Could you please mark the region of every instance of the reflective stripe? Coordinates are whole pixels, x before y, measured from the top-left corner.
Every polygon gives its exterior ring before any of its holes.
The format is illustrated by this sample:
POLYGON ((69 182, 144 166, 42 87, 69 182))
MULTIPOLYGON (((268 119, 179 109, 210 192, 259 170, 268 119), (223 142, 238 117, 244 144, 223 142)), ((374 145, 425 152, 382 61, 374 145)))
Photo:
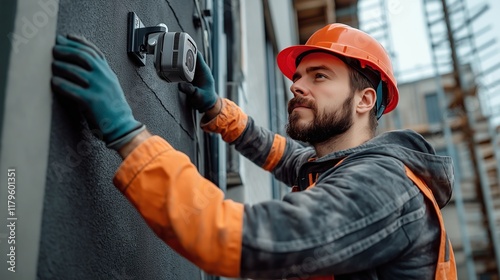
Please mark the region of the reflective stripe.
POLYGON ((308 175, 309 183, 309 187, 307 188, 310 188, 315 182, 313 178, 313 174, 311 173, 309 173, 308 175))
POLYGON ((286 145, 286 140, 283 136, 276 134, 271 148, 268 156, 262 168, 266 170, 267 171, 271 171, 275 168, 279 161, 282 157, 284 153, 286 145))

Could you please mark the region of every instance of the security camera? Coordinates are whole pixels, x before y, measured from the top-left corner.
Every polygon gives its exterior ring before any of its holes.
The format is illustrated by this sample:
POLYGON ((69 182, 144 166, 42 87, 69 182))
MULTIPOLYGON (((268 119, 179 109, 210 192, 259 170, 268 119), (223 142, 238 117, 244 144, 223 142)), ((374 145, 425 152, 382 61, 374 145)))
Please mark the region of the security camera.
POLYGON ((194 77, 196 62, 197 47, 195 42, 187 33, 181 32, 165 32, 158 35, 154 53, 154 65, 158 75, 162 78, 169 82, 179 82, 184 81, 191 82, 194 77))
POLYGON ((139 66, 146 66, 146 55, 154 55, 154 64, 157 74, 162 78, 169 82, 179 82, 184 81, 191 82, 194 77, 197 53, 197 47, 195 42, 187 33, 181 32, 168 32, 168 28, 165 24, 161 23, 156 26, 147 26, 146 28, 135 12, 129 12, 128 17, 128 23, 127 53, 134 61, 139 66))

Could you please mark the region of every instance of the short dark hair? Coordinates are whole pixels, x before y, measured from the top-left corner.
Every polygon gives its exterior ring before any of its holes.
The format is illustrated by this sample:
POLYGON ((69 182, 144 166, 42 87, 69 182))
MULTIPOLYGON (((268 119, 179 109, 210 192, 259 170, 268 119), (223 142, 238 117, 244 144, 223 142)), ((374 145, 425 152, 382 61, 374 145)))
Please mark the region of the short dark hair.
MULTIPOLYGON (((372 88, 376 91, 371 82, 363 75, 357 70, 352 67, 348 64, 346 64, 348 68, 349 76, 349 81, 352 93, 363 90, 367 88, 372 88)), ((372 132, 374 134, 378 125, 377 114, 377 109, 375 105, 370 112, 370 118, 369 125, 372 132)))

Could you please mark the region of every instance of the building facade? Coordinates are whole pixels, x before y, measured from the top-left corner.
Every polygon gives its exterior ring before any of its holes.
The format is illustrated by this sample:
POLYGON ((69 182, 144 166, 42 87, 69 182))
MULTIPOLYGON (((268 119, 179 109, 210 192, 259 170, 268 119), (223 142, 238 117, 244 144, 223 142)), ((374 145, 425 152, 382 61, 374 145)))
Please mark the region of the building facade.
POLYGON ((83 112, 70 109, 69 102, 53 95, 50 88, 52 49, 57 34, 76 34, 84 36, 98 46, 117 75, 136 119, 145 124, 151 132, 165 138, 177 149, 187 154, 202 174, 225 191, 228 198, 250 204, 265 200, 281 198, 289 189, 239 155, 218 136, 204 133, 199 127, 200 115, 187 106, 185 96, 177 90, 177 83, 169 83, 157 76, 151 55, 146 57, 146 65, 139 67, 127 53, 128 15, 134 11, 146 28, 164 23, 170 32, 186 32, 195 40, 199 49, 207 59, 214 75, 218 94, 233 100, 261 126, 282 133, 287 120, 286 105, 291 95, 289 91, 290 82, 283 77, 277 68, 275 58, 280 49, 298 43, 312 31, 336 19, 356 24, 356 1, 307 1, 273 0, 250 1, 228 0, 185 1, 177 0, 126 1, 8 0, 0 11, 3 21, 0 44, 0 121, 1 157, 0 220, 15 224, 12 228, 2 226, 0 230, 0 257, 9 269, 0 269, 0 279, 214 279, 178 255, 155 236, 138 213, 112 184, 112 177, 122 161, 117 153, 107 148, 86 121, 83 112), (6 198, 16 205, 9 208, 9 203, 6 198), (11 188, 16 196, 9 196, 11 188), (10 184, 12 175, 16 182, 10 184))

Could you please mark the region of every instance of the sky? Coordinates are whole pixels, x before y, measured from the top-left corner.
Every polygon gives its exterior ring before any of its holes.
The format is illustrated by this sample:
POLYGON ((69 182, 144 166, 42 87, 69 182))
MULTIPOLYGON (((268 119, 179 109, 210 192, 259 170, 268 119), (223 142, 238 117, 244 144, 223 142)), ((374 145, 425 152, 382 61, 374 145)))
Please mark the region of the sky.
MULTIPOLYGON (((369 30, 379 26, 383 26, 384 18, 389 22, 389 41, 382 40, 382 44, 393 51, 395 55, 394 66, 399 83, 403 83, 431 76, 435 73, 433 71, 428 33, 423 7, 424 0, 360 0, 359 4, 360 12, 360 25, 362 29, 369 30), (385 1, 385 9, 373 8, 375 3, 380 3, 385 1)), ((489 8, 472 26, 475 36, 476 47, 494 38, 496 42, 486 51, 478 51, 479 57, 475 60, 476 68, 483 70, 500 63, 500 21, 493 19, 500 14, 500 1, 496 0, 447 0, 448 4, 463 1, 467 4, 469 14, 473 14, 481 6, 488 4, 489 8), (477 33, 484 28, 490 28, 485 32, 477 33)), ((500 89, 500 85, 482 92, 484 110, 492 112, 496 115, 500 115, 500 94, 495 93, 500 89)), ((488 84, 500 78, 500 68, 493 72, 484 75, 481 82, 488 84)), ((432 1, 439 5, 441 1, 432 1)))

